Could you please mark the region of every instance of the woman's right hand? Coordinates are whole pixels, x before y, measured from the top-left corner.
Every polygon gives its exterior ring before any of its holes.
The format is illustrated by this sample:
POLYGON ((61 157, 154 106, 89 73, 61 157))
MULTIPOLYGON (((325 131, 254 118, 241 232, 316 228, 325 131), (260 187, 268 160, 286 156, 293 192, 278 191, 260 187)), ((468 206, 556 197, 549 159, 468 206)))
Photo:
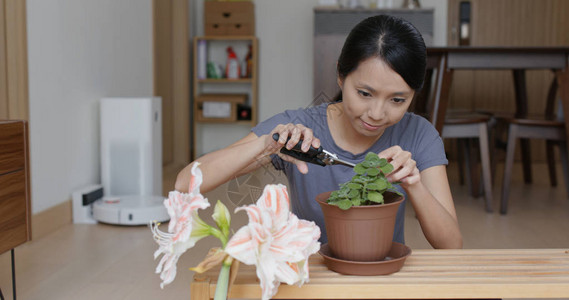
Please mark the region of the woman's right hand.
POLYGON ((311 146, 318 149, 320 146, 320 141, 318 138, 314 137, 312 129, 306 127, 301 124, 294 124, 291 123, 287 124, 282 124, 275 127, 270 134, 265 136, 265 144, 266 154, 277 154, 284 160, 295 164, 300 172, 305 174, 309 171, 306 162, 299 160, 287 155, 281 154, 279 150, 283 147, 290 150, 302 139, 303 141, 301 148, 302 152, 307 152, 311 146), (280 134, 277 142, 271 136, 276 133, 280 134), (290 140, 286 141, 290 136, 290 140))

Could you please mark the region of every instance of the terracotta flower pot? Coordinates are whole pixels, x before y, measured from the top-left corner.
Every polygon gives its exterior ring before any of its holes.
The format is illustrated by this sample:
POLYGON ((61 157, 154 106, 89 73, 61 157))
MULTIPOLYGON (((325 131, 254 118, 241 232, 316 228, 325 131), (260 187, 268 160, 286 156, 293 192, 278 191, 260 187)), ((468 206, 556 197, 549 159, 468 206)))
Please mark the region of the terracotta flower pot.
POLYGON ((366 206, 358 206, 352 207, 347 210, 343 210, 336 206, 325 203, 331 192, 327 192, 317 195, 316 200, 320 205, 323 212, 328 241, 328 246, 333 256, 340 259, 354 261, 379 261, 384 259, 390 250, 392 243, 394 229, 397 211, 399 206, 403 201, 403 197, 391 192, 384 193, 385 204, 366 206))

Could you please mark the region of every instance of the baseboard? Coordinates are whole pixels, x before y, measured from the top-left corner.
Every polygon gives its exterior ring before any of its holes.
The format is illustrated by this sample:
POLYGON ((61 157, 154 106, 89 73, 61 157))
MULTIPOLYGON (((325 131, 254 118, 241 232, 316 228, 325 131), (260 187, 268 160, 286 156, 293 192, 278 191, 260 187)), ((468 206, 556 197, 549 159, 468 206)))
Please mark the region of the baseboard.
POLYGON ((38 213, 32 215, 32 240, 38 239, 51 233, 63 227, 64 226, 72 223, 72 203, 71 199, 69 200, 38 213))

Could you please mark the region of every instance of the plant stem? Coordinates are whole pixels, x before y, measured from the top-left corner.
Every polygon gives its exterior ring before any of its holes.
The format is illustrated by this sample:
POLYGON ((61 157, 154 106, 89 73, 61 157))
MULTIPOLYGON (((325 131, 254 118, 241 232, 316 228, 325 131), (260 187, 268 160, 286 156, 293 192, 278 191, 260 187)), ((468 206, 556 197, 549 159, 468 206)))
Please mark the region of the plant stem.
POLYGON ((229 256, 222 262, 222 267, 219 274, 216 286, 214 300, 226 300, 227 298, 228 290, 228 286, 230 270, 233 258, 229 256))
POLYGON ((223 233, 219 230, 215 228, 211 227, 210 228, 210 234, 217 238, 221 241, 222 245, 223 250, 224 249, 228 241, 228 236, 223 233))

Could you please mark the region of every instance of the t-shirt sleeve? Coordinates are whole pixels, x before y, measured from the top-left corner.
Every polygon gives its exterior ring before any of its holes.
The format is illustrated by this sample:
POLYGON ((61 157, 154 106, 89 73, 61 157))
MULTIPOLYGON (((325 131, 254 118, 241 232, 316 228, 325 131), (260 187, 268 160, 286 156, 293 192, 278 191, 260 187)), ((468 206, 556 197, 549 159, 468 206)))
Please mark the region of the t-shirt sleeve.
POLYGON ((419 134, 417 143, 413 153, 414 159, 416 161, 418 170, 421 171, 434 166, 443 165, 447 165, 448 161, 446 157, 443 141, 438 132, 428 121, 421 118, 418 128, 419 134))
POLYGON ((270 133, 277 125, 282 124, 286 124, 290 123, 290 119, 287 114, 288 113, 284 112, 273 116, 255 126, 251 131, 257 135, 258 136, 264 135, 270 133))

